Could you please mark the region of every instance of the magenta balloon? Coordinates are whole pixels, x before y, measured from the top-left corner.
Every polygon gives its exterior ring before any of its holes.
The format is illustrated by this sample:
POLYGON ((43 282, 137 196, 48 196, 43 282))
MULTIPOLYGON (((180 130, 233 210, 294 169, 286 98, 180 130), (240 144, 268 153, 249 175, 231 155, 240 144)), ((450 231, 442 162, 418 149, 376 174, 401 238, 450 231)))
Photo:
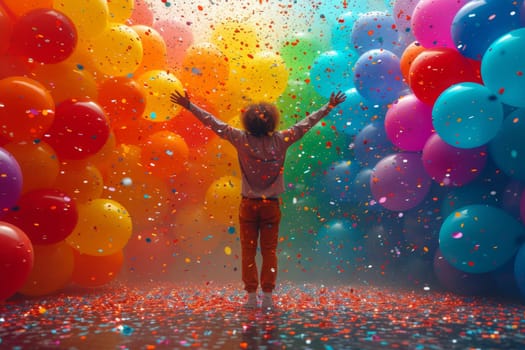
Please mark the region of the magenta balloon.
POLYGON ((441 139, 438 134, 434 134, 428 140, 423 149, 422 157, 424 168, 433 180, 445 186, 462 186, 472 181, 480 174, 486 165, 487 157, 487 151, 485 146, 467 149, 461 149, 450 145, 441 139))
POLYGON ((432 181, 426 172, 423 166, 420 154, 416 153, 405 152, 390 155, 385 157, 377 163, 373 170, 370 181, 370 186, 373 198, 384 207, 393 211, 404 211, 415 207, 423 201, 430 189, 432 181))
POLYGON ((21 196, 23 181, 22 171, 17 161, 12 154, 3 148, 0 147, 0 172, 3 176, 0 176, 0 210, 4 211, 15 205, 21 196))
POLYGON ((453 20, 456 14, 469 0, 420 0, 414 9, 412 16, 412 27, 416 40, 420 42, 426 48, 440 47, 455 48, 455 44, 452 38, 451 29, 453 20))
POLYGON ((385 118, 385 129, 388 137, 394 145, 405 151, 421 151, 428 139, 433 134, 432 113, 432 107, 422 102, 415 95, 411 94, 401 98, 392 105, 387 112, 385 118))

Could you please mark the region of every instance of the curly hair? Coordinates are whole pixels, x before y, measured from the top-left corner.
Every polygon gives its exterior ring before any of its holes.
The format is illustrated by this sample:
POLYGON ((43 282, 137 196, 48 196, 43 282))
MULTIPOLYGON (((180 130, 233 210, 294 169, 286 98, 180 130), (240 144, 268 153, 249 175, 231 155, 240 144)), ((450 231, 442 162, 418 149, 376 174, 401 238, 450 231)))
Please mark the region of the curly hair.
POLYGON ((263 101, 262 103, 252 104, 246 107, 242 114, 241 118, 243 126, 247 132, 257 137, 267 135, 275 131, 279 122, 280 115, 275 105, 264 102, 263 101))

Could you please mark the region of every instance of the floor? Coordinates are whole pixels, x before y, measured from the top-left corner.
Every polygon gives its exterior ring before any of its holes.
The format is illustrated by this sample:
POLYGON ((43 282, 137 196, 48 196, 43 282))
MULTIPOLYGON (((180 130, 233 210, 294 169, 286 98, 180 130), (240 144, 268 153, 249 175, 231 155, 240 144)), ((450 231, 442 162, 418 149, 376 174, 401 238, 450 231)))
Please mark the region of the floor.
POLYGON ((275 293, 275 309, 270 312, 259 310, 245 310, 242 306, 245 295, 237 283, 189 283, 184 285, 166 282, 133 286, 116 283, 96 289, 82 290, 66 290, 56 295, 34 298, 15 296, 0 306, 0 349, 182 349, 186 348, 209 349, 412 349, 525 349, 525 304, 518 302, 499 301, 494 299, 466 297, 429 290, 413 291, 387 287, 309 284, 283 281, 275 293))

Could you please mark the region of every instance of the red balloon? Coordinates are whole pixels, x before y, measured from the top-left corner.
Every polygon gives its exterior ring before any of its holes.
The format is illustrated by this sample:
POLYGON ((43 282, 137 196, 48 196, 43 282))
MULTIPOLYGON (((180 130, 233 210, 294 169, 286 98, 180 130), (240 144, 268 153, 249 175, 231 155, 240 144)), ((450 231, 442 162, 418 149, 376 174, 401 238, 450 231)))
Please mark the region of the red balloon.
POLYGON ((422 101, 432 106, 435 101, 442 92, 452 85, 462 82, 475 82, 479 81, 474 68, 468 59, 460 54, 457 50, 449 48, 431 48, 419 53, 412 63, 409 70, 409 85, 415 95, 422 101))
POLYGON ((40 245, 57 243, 65 239, 74 229, 78 220, 78 213, 75 201, 62 191, 55 189, 38 189, 23 194, 15 207, 11 208, 2 219, 22 229, 30 239, 33 244, 40 245))
POLYGON ((19 54, 33 59, 42 63, 57 63, 62 61, 69 57, 77 46, 77 35, 76 28, 72 21, 64 14, 53 9, 38 8, 28 12, 20 17, 15 23, 11 43, 11 47, 13 51, 19 54))
POLYGON ((19 228, 9 223, 0 221, 0 245, 1 249, 0 260, 0 301, 4 300, 13 295, 25 284, 32 270, 34 262, 34 253, 32 243, 25 233, 19 228))
POLYGON ((13 29, 13 25, 12 21, 7 12, 0 3, 0 54, 4 54, 7 50, 9 46, 10 41, 13 29))
POLYGON ((66 100, 58 105, 56 108, 54 121, 44 136, 46 141, 54 148, 60 159, 83 159, 98 152, 104 145, 109 138, 110 130, 109 122, 102 108, 96 103, 92 101, 86 101, 66 100))

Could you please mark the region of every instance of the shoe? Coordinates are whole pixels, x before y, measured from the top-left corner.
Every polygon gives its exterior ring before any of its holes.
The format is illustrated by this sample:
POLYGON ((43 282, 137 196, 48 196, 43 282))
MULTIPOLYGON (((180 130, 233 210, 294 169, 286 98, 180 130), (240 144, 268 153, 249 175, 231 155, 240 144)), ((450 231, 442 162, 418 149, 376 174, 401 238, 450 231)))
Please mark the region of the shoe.
POLYGON ((261 309, 262 307, 263 311, 269 311, 273 310, 274 306, 273 302, 272 293, 270 292, 265 292, 263 295, 261 309))
POLYGON ((256 293, 248 293, 247 301, 245 302, 244 307, 246 309, 253 309, 257 308, 257 300, 256 293))

